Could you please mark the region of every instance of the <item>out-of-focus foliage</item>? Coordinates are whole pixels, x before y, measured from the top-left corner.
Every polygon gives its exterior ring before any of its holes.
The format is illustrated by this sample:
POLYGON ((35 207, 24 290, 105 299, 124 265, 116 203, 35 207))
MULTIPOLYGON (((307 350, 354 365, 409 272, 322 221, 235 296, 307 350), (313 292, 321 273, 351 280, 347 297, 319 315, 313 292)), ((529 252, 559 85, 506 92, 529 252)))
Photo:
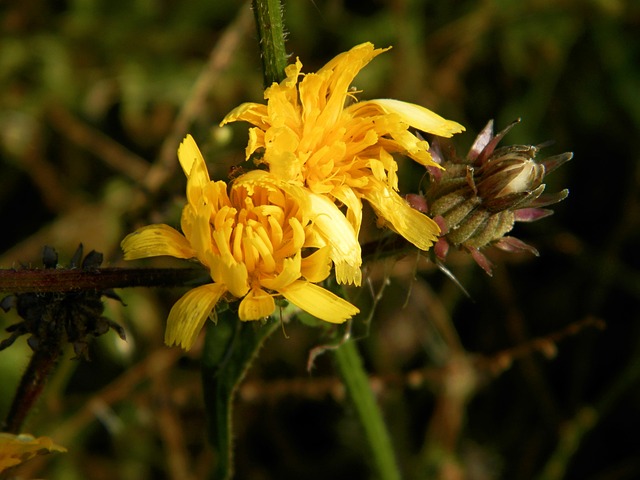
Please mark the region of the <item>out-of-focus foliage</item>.
MULTIPOLYGON (((450 256, 449 267, 473 297, 471 301, 432 265, 412 258, 371 263, 367 273, 372 283, 353 295, 365 308, 388 279, 369 329, 353 325, 376 385, 406 478, 449 478, 630 479, 639 477, 640 281, 640 160, 636 143, 640 132, 640 6, 635 2, 600 0, 375 1, 291 0, 284 5, 289 49, 312 72, 336 54, 364 41, 394 48, 374 61, 355 81, 364 98, 390 97, 422 104, 467 126, 468 133, 454 140, 463 153, 490 117, 500 129, 519 116, 523 121, 502 144, 556 142, 544 148, 544 156, 574 150, 574 160, 549 176, 550 192, 569 187, 570 197, 554 208, 556 215, 513 232, 542 252, 540 257, 486 252, 496 266, 490 279, 466 255, 450 256), (605 331, 580 324, 593 319, 606 321, 605 331)), ((262 100, 262 77, 249 6, 230 1, 26 1, 0 6, 0 210, 3 221, 0 268, 38 262, 43 244, 53 245, 65 260, 82 240, 86 248, 102 251, 111 266, 123 265, 118 241, 137 226, 157 221, 178 226, 184 177, 172 174, 178 142, 187 130, 203 145, 212 178, 224 178, 244 157, 246 126, 216 128, 223 115, 241 102, 262 100), (177 121, 184 105, 191 105, 184 122, 177 121), (197 98, 198 81, 206 86, 205 95, 197 98)), ((136 289, 119 292, 127 306, 108 302, 106 315, 127 327, 127 344, 109 333, 90 345, 91 362, 71 361, 67 351, 25 431, 52 437, 70 452, 24 468, 26 478, 77 479, 204 478, 213 460, 204 438, 198 347, 187 356, 161 344, 167 310, 181 292, 136 289)), ((308 350, 322 342, 317 330, 293 321, 268 341, 240 392, 236 425, 238 478, 368 478, 367 453, 328 356, 320 356, 311 375, 306 372, 308 350)), ((0 416, 4 416, 29 351, 22 340, 0 355, 0 416)), ((406 163, 401 181, 405 192, 417 192, 423 169, 406 163)), ((0 317, 5 326, 18 320, 9 314, 0 317)), ((370 238, 377 234, 373 223, 365 233, 370 238)))

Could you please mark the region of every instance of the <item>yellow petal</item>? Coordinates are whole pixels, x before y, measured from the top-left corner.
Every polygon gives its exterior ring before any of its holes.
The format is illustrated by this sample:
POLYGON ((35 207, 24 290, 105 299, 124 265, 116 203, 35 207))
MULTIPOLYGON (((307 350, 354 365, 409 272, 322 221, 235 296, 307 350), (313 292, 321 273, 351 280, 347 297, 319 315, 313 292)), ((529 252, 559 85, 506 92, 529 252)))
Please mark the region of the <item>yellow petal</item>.
POLYGON ((263 278, 260 282, 262 286, 269 289, 278 291, 282 288, 292 283, 301 277, 301 255, 299 250, 296 255, 292 257, 283 259, 283 265, 282 270, 275 278, 263 278))
POLYGON ((292 129, 287 126, 272 127, 267 130, 264 141, 266 149, 265 153, 264 160, 269 166, 270 172, 279 178, 286 180, 297 180, 301 175, 301 161, 295 153, 298 147, 299 139, 297 135, 292 129))
POLYGON ((249 159, 254 152, 260 148, 265 148, 265 132, 257 127, 249 128, 249 138, 247 146, 245 149, 245 160, 249 160, 249 159))
POLYGON ((385 220, 389 223, 391 228, 417 247, 422 250, 428 250, 436 240, 440 230, 437 224, 429 217, 414 209, 392 189, 378 181, 376 186, 367 191, 364 198, 369 201, 379 217, 385 220))
POLYGON ((336 123, 344 108, 346 98, 349 93, 349 88, 357 74, 375 57, 388 49, 375 49, 372 43, 366 42, 336 56, 314 74, 308 74, 300 83, 299 89, 301 102, 306 115, 305 122, 313 119, 312 123, 330 126, 336 123))
POLYGON ((374 58, 378 55, 389 50, 392 47, 384 48, 380 48, 376 49, 372 43, 368 42, 364 42, 351 48, 351 49, 336 56, 319 69, 317 73, 320 74, 328 70, 336 72, 346 76, 346 78, 342 78, 337 82, 343 87, 340 89, 346 92, 351 84, 356 74, 374 58))
POLYGON ((348 302, 329 291, 315 284, 303 281, 297 281, 279 292, 285 297, 285 298, 303 310, 318 318, 331 323, 342 323, 356 314, 359 313, 359 309, 348 302))
POLYGON ((360 103, 370 103, 376 105, 386 113, 394 113, 400 116, 402 121, 419 130, 444 137, 450 137, 454 134, 466 130, 463 126, 456 122, 447 120, 428 109, 418 105, 393 99, 378 99, 360 103))
MULTIPOLYGON (((203 204, 196 208, 190 219, 191 223, 188 230, 185 228, 185 233, 190 244, 197 254, 199 260, 206 265, 209 265, 208 260, 212 254, 212 243, 211 226, 210 221, 212 209, 211 205, 203 204)), ((188 205, 184 208, 191 210, 188 205)))
POLYGON ((440 165, 433 161, 432 157, 429 151, 429 143, 418 138, 407 130, 400 131, 393 132, 392 136, 394 141, 403 148, 406 154, 414 160, 423 165, 428 166, 432 166, 442 168, 440 165))
POLYGON ((197 338, 206 320, 220 298, 225 293, 226 289, 223 285, 213 283, 197 287, 189 291, 175 303, 171 310, 168 318, 165 336, 165 343, 170 346, 176 344, 186 350, 190 349, 197 338))
POLYGON ((360 245, 353 227, 334 203, 324 196, 311 193, 308 193, 311 209, 316 215, 313 220, 318 230, 327 240, 331 248, 331 256, 336 268, 336 277, 338 282, 360 285, 361 281, 361 274, 360 267, 362 262, 360 245))
POLYGON ((275 303, 272 296, 260 288, 249 290, 249 293, 244 297, 240 303, 238 315, 240 319, 244 321, 257 320, 267 317, 275 311, 275 303))
POLYGON ((187 186, 187 193, 188 201, 192 204, 196 202, 206 184, 210 182, 210 178, 208 172, 205 161, 195 141, 191 135, 187 135, 178 148, 178 157, 184 172, 188 179, 187 186))
POLYGON ((354 189, 347 186, 340 186, 332 191, 332 195, 346 206, 347 210, 347 214, 346 217, 353 227, 356 237, 359 235, 362 219, 362 203, 358 195, 354 191, 354 189))
POLYGON ((211 265, 210 272, 212 277, 216 283, 224 284, 227 290, 233 295, 238 298, 242 298, 249 290, 247 265, 243 262, 236 262, 235 259, 229 257, 222 259, 218 256, 211 257, 211 265))
POLYGON ((221 127, 228 123, 239 121, 246 121, 256 126, 265 127, 264 118, 267 117, 267 106, 262 104, 248 102, 240 105, 227 114, 219 124, 221 127))
POLYGON ((196 257, 196 253, 185 237, 172 227, 162 224, 156 224, 143 227, 133 233, 126 236, 121 243, 125 260, 151 257, 164 255, 187 259, 196 257))
POLYGON ((328 246, 321 248, 312 254, 302 259, 301 266, 301 273, 304 278, 311 282, 317 283, 326 279, 330 274, 332 262, 330 256, 330 249, 328 246))

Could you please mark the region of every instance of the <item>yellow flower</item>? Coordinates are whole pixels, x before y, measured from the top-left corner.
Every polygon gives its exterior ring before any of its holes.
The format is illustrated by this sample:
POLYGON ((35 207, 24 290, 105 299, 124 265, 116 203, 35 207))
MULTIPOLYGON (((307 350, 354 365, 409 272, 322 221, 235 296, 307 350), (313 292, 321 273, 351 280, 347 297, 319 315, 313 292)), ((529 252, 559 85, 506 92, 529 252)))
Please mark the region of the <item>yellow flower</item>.
POLYGON ((370 203, 381 220, 419 248, 425 250, 431 246, 440 229, 430 218, 410 207, 398 194, 397 164, 391 154, 401 153, 426 166, 436 166, 428 152, 429 144, 409 131, 410 127, 446 138, 465 129, 462 125, 445 119, 423 107, 391 99, 382 99, 357 102, 349 88, 356 74, 375 57, 388 49, 375 49, 371 43, 363 43, 336 57, 315 73, 301 74, 302 65, 299 60, 286 68, 286 78, 279 84, 274 83, 264 94, 267 104, 245 103, 237 107, 224 118, 220 125, 241 120, 255 125, 250 129, 246 158, 257 152, 263 155, 258 162, 267 164, 270 172, 297 185, 303 185, 315 193, 324 195, 345 205, 348 219, 357 235, 362 217, 362 197, 370 203))
POLYGON ((333 257, 345 252, 345 262, 360 258, 357 240, 340 246, 334 244, 329 234, 332 228, 344 229, 351 227, 335 206, 319 195, 309 195, 300 187, 286 183, 266 171, 255 170, 238 177, 228 190, 224 182, 210 180, 204 159, 192 137, 188 135, 178 150, 179 161, 187 177, 187 204, 183 210, 181 224, 184 235, 166 225, 149 225, 127 236, 122 243, 126 260, 163 255, 186 259, 195 258, 209 269, 213 283, 198 287, 186 293, 173 307, 169 315, 165 339, 167 345, 178 344, 187 350, 191 347, 208 316, 221 297, 227 293, 241 299, 238 316, 242 320, 257 320, 271 315, 275 309, 274 295, 280 295, 302 309, 323 320, 334 323, 341 323, 358 312, 356 307, 316 284, 329 276, 333 257), (323 202, 327 202, 338 214, 333 213, 323 202))
POLYGON ((54 452, 66 452, 65 448, 55 444, 50 438, 44 437, 34 438, 33 436, 26 434, 15 435, 7 433, 0 433, 0 473, 10 468, 27 461, 36 456, 54 452))

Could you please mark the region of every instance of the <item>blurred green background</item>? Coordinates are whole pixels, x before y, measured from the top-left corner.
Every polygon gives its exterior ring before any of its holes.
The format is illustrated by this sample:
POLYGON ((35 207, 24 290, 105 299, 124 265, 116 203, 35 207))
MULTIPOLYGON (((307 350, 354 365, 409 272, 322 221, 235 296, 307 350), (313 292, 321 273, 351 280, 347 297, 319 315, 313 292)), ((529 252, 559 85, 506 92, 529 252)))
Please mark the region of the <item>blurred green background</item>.
MULTIPOLYGON (((640 255, 640 154, 640 3, 609 0, 497 0, 441 2, 430 0, 290 0, 284 4, 288 51, 312 72, 338 53, 364 41, 394 48, 376 59, 355 79, 362 98, 390 97, 422 104, 468 127, 454 142, 463 154, 489 118, 500 128, 522 116, 503 144, 543 144, 542 157, 573 150, 575 158, 549 177, 548 191, 570 188, 570 197, 555 207, 556 215, 531 225, 517 225, 515 235, 537 247, 542 257, 486 252, 497 267, 491 279, 465 255, 451 255, 448 266, 472 295, 470 300, 432 265, 411 258, 369 265, 370 286, 357 293, 364 304, 389 280, 368 333, 359 343, 379 396, 406 479, 640 479, 640 255), (585 324, 595 319, 607 323, 604 331, 585 324)), ((53 245, 66 262, 79 244, 103 252, 108 266, 122 266, 119 239, 142 224, 164 222, 177 226, 186 183, 174 156, 179 141, 189 131, 202 146, 213 178, 226 178, 230 167, 243 161, 247 125, 217 129, 224 114, 243 101, 262 101, 262 76, 255 31, 247 3, 227 1, 95 0, 24 0, 0 5, 0 269, 40 264, 42 245, 53 245)), ((203 479, 215 460, 204 439, 197 347, 188 354, 162 346, 164 320, 180 291, 132 289, 120 293, 128 307, 107 300, 107 315, 127 328, 127 344, 111 332, 92 343, 90 363, 73 360, 68 350, 24 430, 37 435, 50 435, 70 452, 23 468, 22 478, 79 479, 203 479)), ((305 370, 309 350, 323 341, 320 332, 293 321, 269 340, 240 392, 236 413, 237 479, 370 479, 368 456, 355 416, 344 396, 329 355, 320 356, 311 375, 305 370)), ((0 355, 0 413, 3 417, 30 352, 23 337, 0 355)), ((407 189, 419 190, 409 179, 423 176, 418 166, 405 165, 407 189)), ((20 321, 12 312, 0 316, 0 327, 20 321)), ((145 265, 176 264, 161 259, 145 265)))

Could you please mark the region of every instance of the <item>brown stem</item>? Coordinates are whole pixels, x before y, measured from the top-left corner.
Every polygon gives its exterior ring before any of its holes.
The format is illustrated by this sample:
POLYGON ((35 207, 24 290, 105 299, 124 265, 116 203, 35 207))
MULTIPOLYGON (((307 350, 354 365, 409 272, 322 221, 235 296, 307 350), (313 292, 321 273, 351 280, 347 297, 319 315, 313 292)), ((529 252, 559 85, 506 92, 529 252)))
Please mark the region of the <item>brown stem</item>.
POLYGON ((55 339, 48 338, 46 348, 40 348, 34 352, 19 385, 8 413, 2 429, 5 432, 16 434, 20 433, 23 424, 26 417, 44 389, 46 382, 54 368, 62 350, 62 337, 55 339))
POLYGON ((101 268, 93 270, 73 269, 66 270, 60 269, 48 269, 0 270, 0 292, 4 292, 16 294, 34 292, 65 292, 85 290, 106 290, 115 288, 134 287, 180 286, 206 278, 207 274, 202 268, 101 268))

